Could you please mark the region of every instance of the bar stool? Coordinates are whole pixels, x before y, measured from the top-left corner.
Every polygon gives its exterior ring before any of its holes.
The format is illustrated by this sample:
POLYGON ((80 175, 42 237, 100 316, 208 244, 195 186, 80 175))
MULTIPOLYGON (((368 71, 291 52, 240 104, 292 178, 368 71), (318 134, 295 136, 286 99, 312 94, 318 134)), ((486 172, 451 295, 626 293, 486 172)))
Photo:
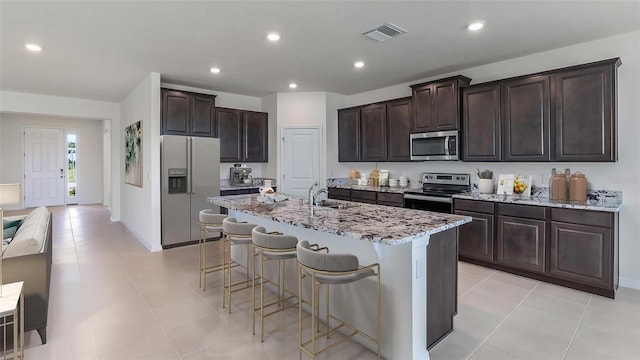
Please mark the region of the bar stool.
POLYGON ((206 241, 208 233, 217 233, 215 232, 223 233, 222 224, 227 215, 215 213, 212 209, 204 209, 199 212, 199 271, 199 286, 203 288, 203 291, 206 291, 206 275, 211 272, 219 271, 223 269, 223 264, 219 264, 208 266, 206 264, 206 241))
POLYGON ((331 349, 358 334, 376 344, 377 350, 377 358, 381 359, 380 342, 381 325, 380 296, 380 265, 376 263, 360 268, 358 259, 355 255, 347 254, 329 254, 327 248, 313 249, 307 240, 302 240, 297 245, 297 259, 299 266, 299 301, 311 305, 311 320, 312 336, 310 340, 303 341, 302 326, 302 306, 299 306, 299 347, 301 359, 303 351, 314 359, 320 354, 331 349), (330 313, 329 300, 329 285, 348 284, 371 276, 375 276, 377 281, 377 326, 375 338, 330 313), (345 337, 321 349, 316 350, 316 340, 324 336, 328 338, 342 327, 350 328, 353 332, 345 337), (319 330, 319 294, 321 285, 326 285, 325 294, 325 304, 326 308, 325 321, 326 331, 318 334, 313 334, 313 329, 319 330), (302 298, 302 291, 303 277, 311 276, 312 288, 310 302, 302 298), (330 319, 339 322, 337 326, 332 328, 330 324, 330 319), (311 343, 311 349, 306 348, 311 343))
POLYGON ((226 305, 226 299, 229 298, 229 313, 231 313, 231 294, 240 290, 249 289, 250 282, 256 279, 249 279, 250 273, 249 274, 250 255, 252 248, 252 229, 257 225, 244 222, 239 222, 233 217, 228 217, 223 220, 222 226, 223 228, 223 268, 225 272, 223 276, 223 309, 226 305), (231 246, 236 245, 247 245, 246 257, 246 261, 245 265, 236 262, 231 259, 231 246), (233 283, 231 281, 231 268, 239 266, 245 268, 246 280, 233 283), (238 288, 238 286, 243 284, 246 286, 238 288))
POLYGON ((255 292, 256 282, 253 283, 253 333, 255 336, 255 325, 256 315, 260 317, 261 321, 261 342, 264 342, 264 318, 275 314, 291 307, 297 306, 299 302, 288 303, 289 300, 299 297, 294 293, 285 289, 284 274, 284 260, 296 258, 296 245, 299 241, 296 237, 283 234, 279 232, 266 232, 265 227, 259 226, 252 229, 252 235, 254 252, 260 260, 260 272, 258 275, 256 270, 255 256, 253 265, 254 273, 254 278, 260 278, 260 305, 256 308, 256 303, 255 292), (265 260, 274 260, 278 261, 277 282, 264 278, 264 264, 265 260), (264 303, 264 284, 271 283, 277 285, 278 295, 277 300, 267 304, 264 303), (265 314, 265 309, 273 306, 277 304, 279 308, 271 311, 265 314), (286 294, 291 295, 285 298, 286 294))

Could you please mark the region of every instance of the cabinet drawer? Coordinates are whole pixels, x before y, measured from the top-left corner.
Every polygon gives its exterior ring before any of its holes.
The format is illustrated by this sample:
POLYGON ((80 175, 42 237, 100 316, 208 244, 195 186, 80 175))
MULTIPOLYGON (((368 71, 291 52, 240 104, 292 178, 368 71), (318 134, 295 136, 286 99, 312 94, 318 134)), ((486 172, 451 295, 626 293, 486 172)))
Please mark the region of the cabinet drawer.
POLYGON ((329 187, 328 190, 328 197, 332 199, 349 200, 351 200, 351 190, 349 189, 336 188, 334 187, 329 187))
POLYGON ((351 200, 360 202, 371 203, 375 204, 376 202, 376 197, 377 193, 372 191, 356 190, 351 190, 351 200))
POLYGON ((557 208, 551 208, 551 219, 554 221, 595 226, 608 227, 612 227, 613 223, 613 214, 611 213, 582 210, 576 210, 557 208))
POLYGON ((398 206, 402 207, 404 202, 404 198, 403 194, 399 193, 387 193, 381 192, 377 194, 377 199, 378 203, 383 205, 398 206))
POLYGON ((463 210, 475 212, 486 213, 494 213, 494 203, 490 202, 471 200, 466 200, 454 199, 454 206, 455 210, 463 210))
POLYGON ((532 219, 545 220, 546 216, 547 208, 538 206, 519 205, 511 204, 498 204, 498 214, 501 215, 526 218, 532 219))

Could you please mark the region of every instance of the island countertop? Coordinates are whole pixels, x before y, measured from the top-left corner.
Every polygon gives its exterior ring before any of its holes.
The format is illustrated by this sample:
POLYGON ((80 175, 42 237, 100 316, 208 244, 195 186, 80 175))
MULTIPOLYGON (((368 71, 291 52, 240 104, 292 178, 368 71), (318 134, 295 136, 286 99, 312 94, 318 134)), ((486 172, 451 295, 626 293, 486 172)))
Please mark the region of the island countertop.
POLYGON ((257 201, 257 194, 219 197, 209 197, 208 201, 220 206, 245 213, 279 222, 362 240, 388 245, 401 245, 423 237, 450 229, 471 221, 471 217, 449 214, 437 213, 420 210, 407 209, 345 201, 331 200, 351 206, 345 209, 335 209, 316 206, 312 217, 307 201, 302 205, 297 197, 275 204, 266 204, 257 201))

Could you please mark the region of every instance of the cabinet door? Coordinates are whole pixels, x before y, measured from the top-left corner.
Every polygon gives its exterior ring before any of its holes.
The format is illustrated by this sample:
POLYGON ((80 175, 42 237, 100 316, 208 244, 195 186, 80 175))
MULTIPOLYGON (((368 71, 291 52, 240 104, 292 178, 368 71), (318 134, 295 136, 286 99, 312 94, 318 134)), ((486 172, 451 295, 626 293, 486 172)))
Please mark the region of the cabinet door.
POLYGON ((162 89, 162 134, 173 135, 189 135, 189 110, 190 96, 184 93, 167 89, 162 89))
POLYGON ((220 162, 242 162, 242 121, 241 117, 242 111, 240 110, 224 108, 216 108, 216 119, 218 130, 218 135, 220 139, 220 162))
POLYGON ((612 234, 610 228, 570 224, 558 222, 551 222, 550 261, 550 267, 549 272, 552 276, 581 283, 610 289, 613 287, 611 266, 612 250, 612 234))
POLYGON ((556 161, 617 161, 615 138, 615 96, 614 91, 615 65, 605 65, 554 74, 555 88, 556 161))
POLYGON ((388 102, 386 105, 387 117, 388 145, 388 161, 410 161, 410 151, 411 115, 411 99, 403 99, 401 100, 388 102))
POLYGON ((383 104, 372 104, 361 108, 361 156, 361 161, 385 161, 387 156, 386 127, 386 106, 383 104))
POLYGON ((259 112, 243 111, 243 142, 244 146, 243 161, 250 162, 268 162, 268 114, 259 112))
POLYGON ((463 160, 468 161, 501 161, 501 121, 500 98, 500 84, 489 85, 466 88, 462 89, 463 97, 463 160))
POLYGON ((351 108, 338 110, 338 146, 339 162, 347 162, 360 161, 360 108, 351 108))
POLYGON ((459 100, 458 81, 449 81, 447 82, 437 83, 433 85, 433 94, 434 98, 433 105, 433 121, 434 131, 455 130, 459 128, 459 100))
POLYGON ((377 203, 377 193, 373 191, 359 190, 351 190, 351 201, 375 204, 377 203))
POLYGON ((418 87, 414 87, 412 91, 413 105, 413 132, 420 132, 433 131, 435 127, 433 120, 433 85, 426 85, 418 87))
POLYGON ((473 217, 472 222, 463 225, 459 227, 458 237, 459 241, 459 255, 465 257, 493 263, 494 261, 494 215, 456 210, 455 214, 473 217))
POLYGON ((546 222, 541 220, 535 220, 503 216, 497 216, 497 246, 496 263, 534 272, 543 273, 545 269, 545 246, 546 222))
POLYGON ((191 97, 191 112, 190 131, 190 135, 208 137, 215 137, 216 133, 215 120, 215 96, 193 94, 191 97))
POLYGON ((550 76, 536 76, 504 83, 502 96, 504 129, 504 161, 547 161, 551 159, 550 153, 550 76))
POLYGON ((331 199, 347 200, 347 201, 351 200, 351 195, 350 197, 351 190, 349 189, 337 188, 333 187, 329 187, 328 190, 328 198, 331 199))

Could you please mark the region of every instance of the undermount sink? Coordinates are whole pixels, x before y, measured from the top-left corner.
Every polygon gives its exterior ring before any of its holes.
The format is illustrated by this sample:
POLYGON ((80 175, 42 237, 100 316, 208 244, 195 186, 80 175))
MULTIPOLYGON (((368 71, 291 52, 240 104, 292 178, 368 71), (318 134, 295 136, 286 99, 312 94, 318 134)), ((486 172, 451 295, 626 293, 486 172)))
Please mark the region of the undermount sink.
POLYGON ((337 209, 347 209, 352 207, 359 206, 356 204, 346 203, 327 200, 320 200, 316 205, 320 207, 326 208, 337 209))

